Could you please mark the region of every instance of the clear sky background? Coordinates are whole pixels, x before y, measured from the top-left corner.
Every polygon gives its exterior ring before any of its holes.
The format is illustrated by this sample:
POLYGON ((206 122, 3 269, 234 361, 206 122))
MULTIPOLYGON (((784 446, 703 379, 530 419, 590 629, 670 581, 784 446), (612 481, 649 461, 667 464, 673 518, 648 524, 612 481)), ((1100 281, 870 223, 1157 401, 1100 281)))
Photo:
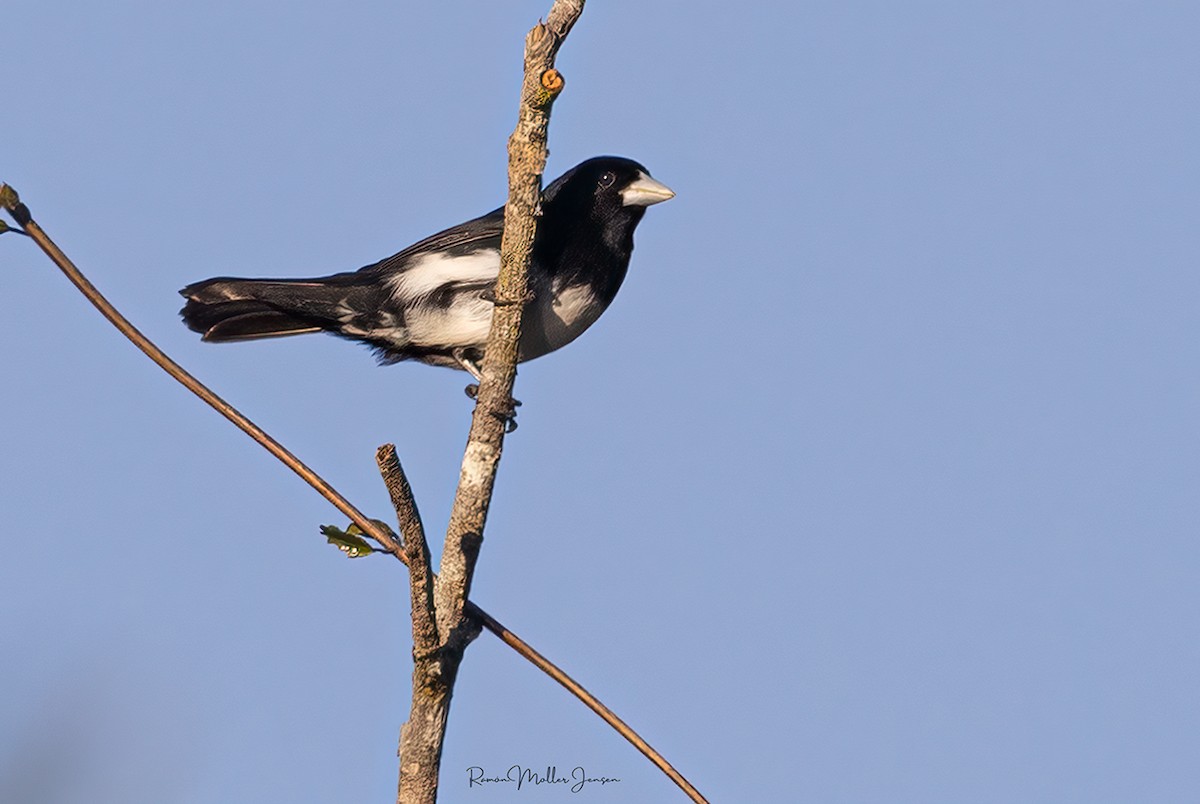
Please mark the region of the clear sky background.
MULTIPOLYGON (((507 443, 474 599, 595 691, 716 802, 1188 802, 1200 787, 1200 191, 1197 4, 1181 2, 590 3, 559 57, 568 84, 552 116, 549 179, 589 156, 611 152, 639 159, 679 197, 647 212, 627 282, 612 308, 580 342, 520 369, 521 427, 507 443)), ((372 451, 395 441, 434 537, 445 527, 471 410, 462 374, 413 364, 377 369, 368 350, 327 336, 237 345, 204 345, 178 322, 178 287, 212 275, 314 275, 365 266, 432 232, 494 208, 505 196, 505 142, 515 122, 523 37, 550 2, 41 2, 4 5, 1 174, 96 284, 147 334, 376 517, 391 517, 372 451)), ((0 236, 0 671, 0 800, 32 802, 370 802, 394 796, 397 736, 410 698, 407 577, 393 560, 345 560, 317 531, 342 517, 269 456, 166 377, 113 331, 27 240, 0 236)), ((581 705, 488 634, 470 647, 453 704, 443 772, 444 802, 683 801, 671 783, 581 705), (468 765, 500 774, 514 763, 621 778, 606 788, 468 789, 468 765)))

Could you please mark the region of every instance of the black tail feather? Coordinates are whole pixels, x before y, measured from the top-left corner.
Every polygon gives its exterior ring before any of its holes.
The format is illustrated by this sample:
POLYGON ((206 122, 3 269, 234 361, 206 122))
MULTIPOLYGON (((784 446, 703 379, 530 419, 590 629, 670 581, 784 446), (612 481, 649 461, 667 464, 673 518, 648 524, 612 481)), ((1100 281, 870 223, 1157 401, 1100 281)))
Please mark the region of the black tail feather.
POLYGON ((208 341, 227 341, 285 336, 338 328, 336 308, 345 295, 345 290, 311 281, 263 280, 216 278, 193 284, 180 291, 187 301, 181 312, 185 324, 208 341))

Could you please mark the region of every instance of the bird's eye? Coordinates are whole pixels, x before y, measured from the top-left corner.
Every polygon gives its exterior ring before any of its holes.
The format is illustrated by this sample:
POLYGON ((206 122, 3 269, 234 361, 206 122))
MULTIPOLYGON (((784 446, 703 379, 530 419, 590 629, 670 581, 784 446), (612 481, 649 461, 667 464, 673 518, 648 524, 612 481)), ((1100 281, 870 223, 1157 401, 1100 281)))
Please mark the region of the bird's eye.
POLYGON ((600 177, 599 182, 600 187, 604 188, 608 188, 612 186, 617 178, 614 172, 609 171, 606 172, 600 177))

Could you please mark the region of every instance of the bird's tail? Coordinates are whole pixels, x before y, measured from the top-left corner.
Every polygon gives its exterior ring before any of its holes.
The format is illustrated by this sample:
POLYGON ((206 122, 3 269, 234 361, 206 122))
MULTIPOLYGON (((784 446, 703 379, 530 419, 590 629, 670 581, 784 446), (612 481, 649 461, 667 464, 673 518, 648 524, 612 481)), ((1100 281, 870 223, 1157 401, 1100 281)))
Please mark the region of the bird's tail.
POLYGON ((228 341, 286 336, 326 330, 336 330, 340 322, 338 309, 346 300, 347 288, 316 280, 267 280, 224 278, 215 278, 192 284, 180 291, 187 301, 181 312, 185 324, 208 341, 228 341))

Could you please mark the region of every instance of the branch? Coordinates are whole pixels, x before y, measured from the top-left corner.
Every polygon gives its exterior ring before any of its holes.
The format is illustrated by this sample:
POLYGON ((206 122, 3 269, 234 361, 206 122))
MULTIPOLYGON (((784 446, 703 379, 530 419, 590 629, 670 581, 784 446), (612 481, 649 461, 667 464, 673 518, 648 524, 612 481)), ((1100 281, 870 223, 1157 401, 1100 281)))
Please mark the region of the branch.
MULTIPOLYGON (((509 185, 501 247, 501 265, 494 291, 494 308, 470 430, 442 555, 440 579, 433 590, 439 648, 437 657, 415 657, 412 712, 402 731, 402 752, 398 802, 402 804, 431 804, 435 801, 442 748, 454 682, 466 648, 483 627, 481 619, 467 615, 468 598, 506 432, 517 403, 512 399, 524 307, 528 299, 528 274, 541 195, 541 178, 547 156, 547 130, 551 105, 565 84, 553 66, 558 47, 582 12, 584 0, 555 0, 546 22, 537 24, 526 37, 523 87, 517 126, 509 140, 509 185)), ((414 630, 418 610, 414 591, 414 630)))
POLYGON ((404 540, 403 552, 408 564, 411 583, 411 601, 413 625, 413 646, 414 658, 430 654, 437 650, 439 643, 433 597, 435 575, 431 571, 430 553, 423 526, 410 485, 397 456, 394 445, 386 444, 377 449, 376 460, 397 514, 400 531, 404 540))
POLYGON ((4 206, 26 233, 109 322, 157 365, 258 443, 322 495, 388 552, 403 560, 400 546, 387 531, 372 522, 326 481, 247 417, 198 380, 168 356, 117 310, 84 275, 32 218, 30 211, 19 199, 16 192, 7 185, 0 185, 0 205, 4 206))
POLYGON ((441 562, 441 579, 436 593, 439 630, 447 634, 462 621, 486 521, 507 424, 513 414, 512 390, 515 378, 522 317, 528 294, 528 274, 541 196, 541 179, 547 156, 547 132, 551 105, 564 86, 563 76, 554 69, 554 60, 561 43, 583 11, 584 0, 555 0, 545 23, 536 24, 526 37, 523 87, 517 126, 509 140, 509 193, 505 209, 500 272, 497 280, 492 323, 485 351, 480 385, 441 562))
POLYGON ((434 605, 434 576, 431 570, 429 550, 423 527, 409 483, 400 464, 393 445, 387 444, 377 449, 376 458, 397 515, 409 566, 413 643, 412 697, 409 718, 402 728, 399 749, 401 764, 398 800, 402 802, 436 801, 437 795, 443 741, 436 736, 444 733, 450 690, 446 682, 434 605))

